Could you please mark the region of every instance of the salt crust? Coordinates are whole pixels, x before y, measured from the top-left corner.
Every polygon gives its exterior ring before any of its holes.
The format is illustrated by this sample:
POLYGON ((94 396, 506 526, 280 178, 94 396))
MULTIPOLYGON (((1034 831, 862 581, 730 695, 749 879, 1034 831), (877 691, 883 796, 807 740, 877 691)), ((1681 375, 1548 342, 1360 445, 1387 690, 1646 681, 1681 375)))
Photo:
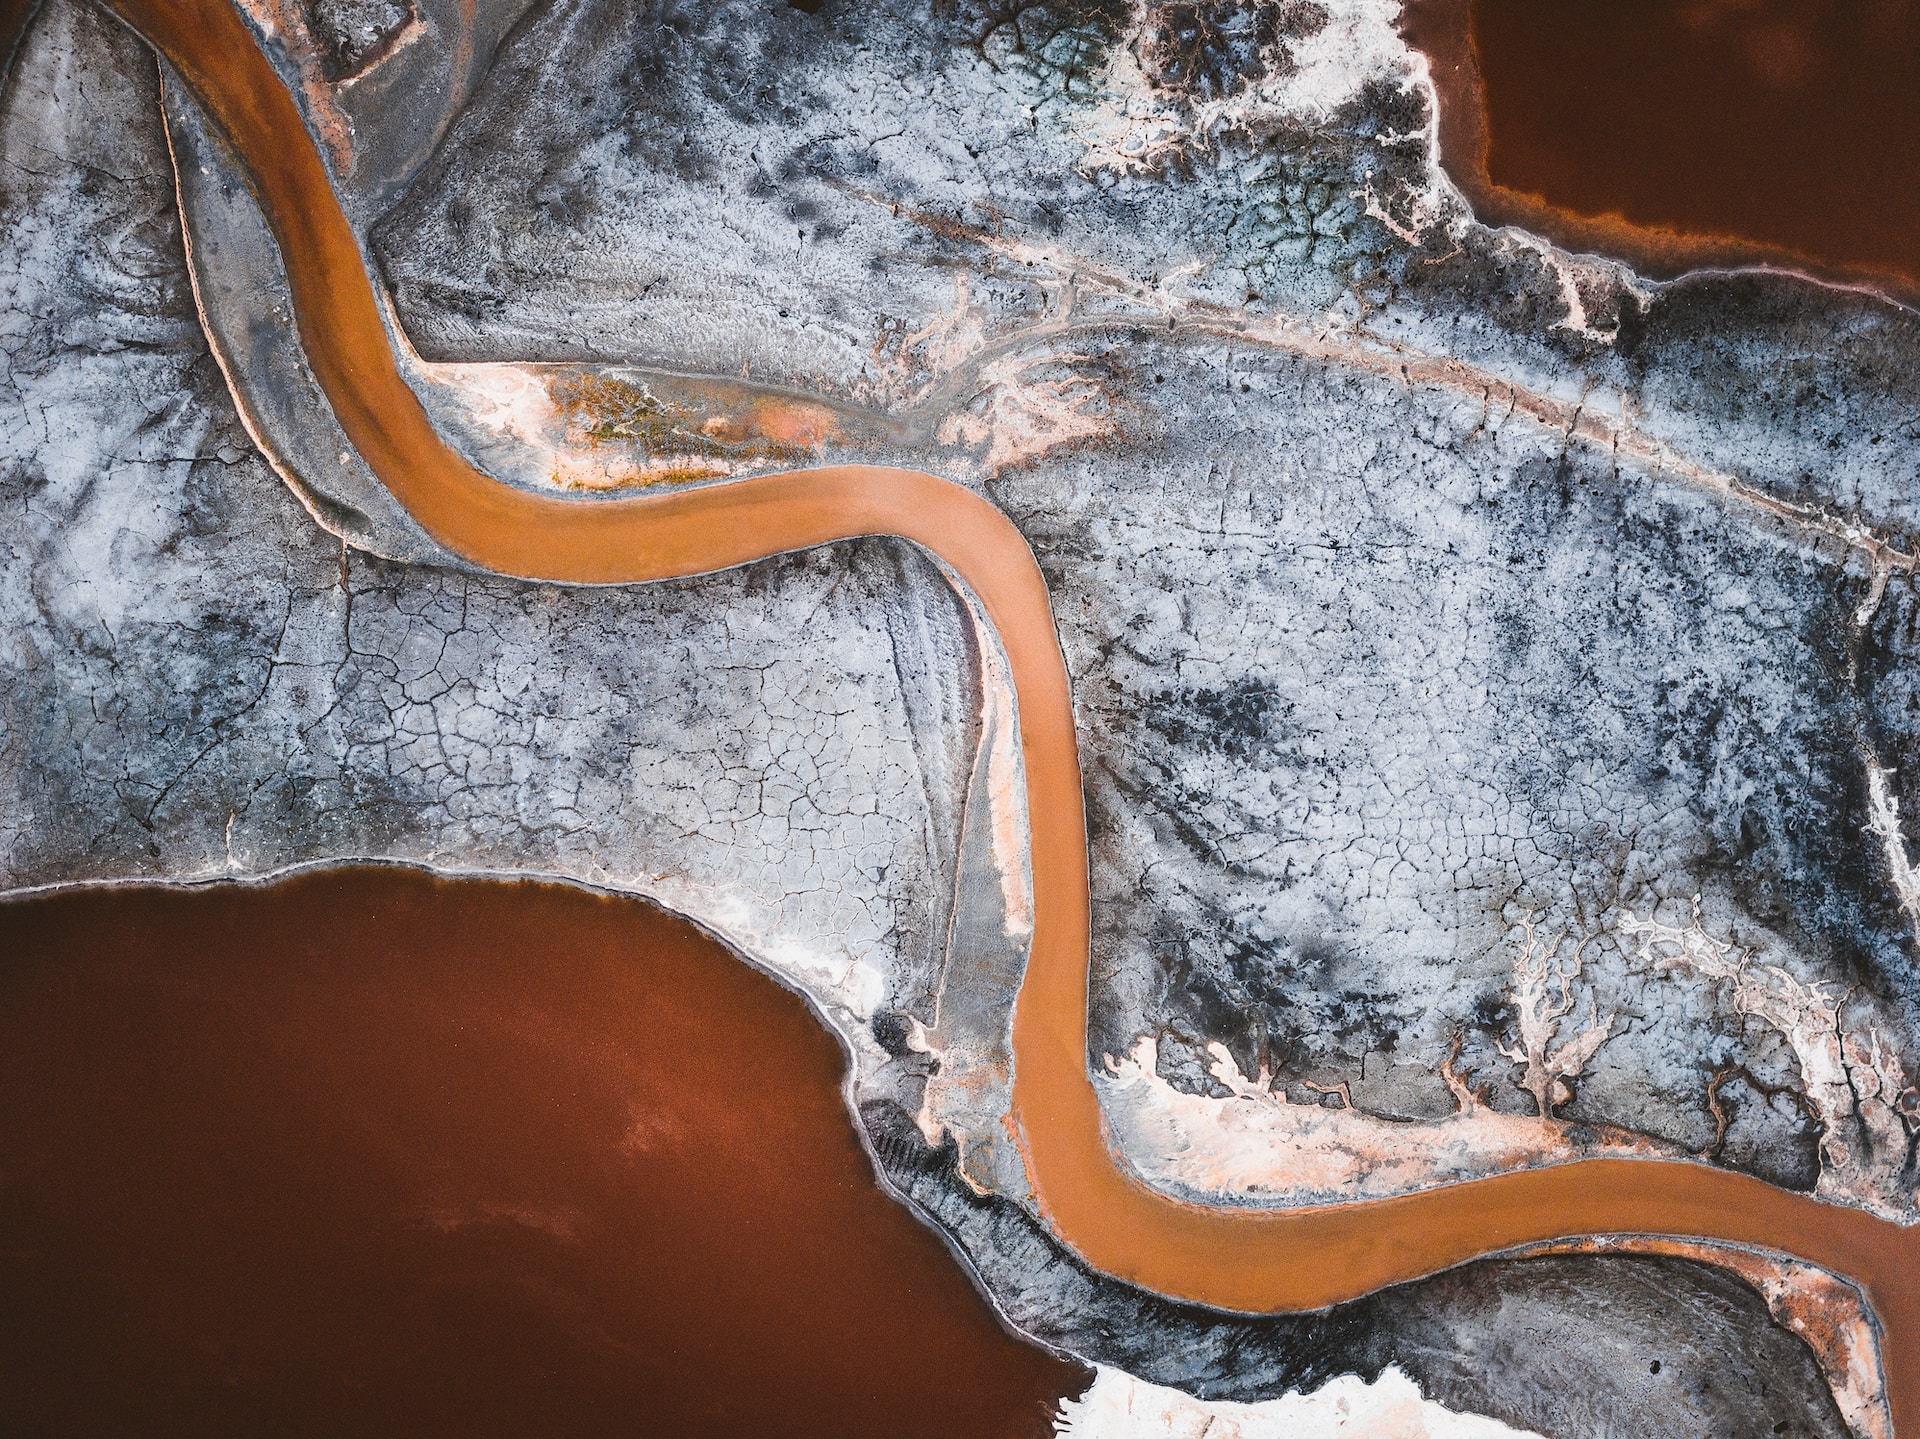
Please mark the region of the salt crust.
POLYGON ((1371 1384, 1353 1375, 1339 1376, 1311 1394, 1294 1393, 1260 1403, 1206 1402, 1170 1388, 1149 1384, 1111 1368, 1099 1367, 1092 1387, 1081 1398, 1063 1400, 1054 1430, 1063 1439, 1275 1439, 1485 1439, 1519 1439, 1529 1433, 1481 1416, 1456 1413, 1423 1397, 1415 1383, 1396 1367, 1389 1367, 1371 1384))

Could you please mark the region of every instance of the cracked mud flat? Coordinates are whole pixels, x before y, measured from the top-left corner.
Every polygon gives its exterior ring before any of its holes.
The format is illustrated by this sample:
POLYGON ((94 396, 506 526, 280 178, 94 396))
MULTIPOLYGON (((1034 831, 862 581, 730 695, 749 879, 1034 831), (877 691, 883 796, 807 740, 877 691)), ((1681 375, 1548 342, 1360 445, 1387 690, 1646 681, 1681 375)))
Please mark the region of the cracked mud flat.
MULTIPOLYGON (((1269 108, 1155 86, 1122 12, 856 16, 574 7, 533 11, 396 208, 378 209, 396 171, 357 160, 341 189, 361 209, 421 364, 618 365, 681 433, 707 430, 659 371, 719 375, 856 417, 818 456, 910 461, 981 484, 1020 523, 1045 567, 1076 690, 1094 831, 1096 1073, 1152 1037, 1156 1081, 1223 1127, 1276 1115, 1301 1142, 1370 1158, 1415 1123, 1534 1128, 1529 1148, 1441 1148, 1409 1187, 1620 1144, 1690 1154, 1904 1217, 1912 1212, 1910 942, 1904 849, 1911 327, 1900 311, 1776 279, 1729 278, 1662 289, 1473 229, 1424 168, 1424 103, 1391 48, 1390 16, 1342 10, 1261 77, 1269 108)), ((1870 1401, 1841 1413, 1754 1289, 1672 1259, 1660 1290, 1697 1296, 1652 1318, 1624 1300, 1647 1258, 1493 1261, 1314 1320, 1250 1322, 1153 1302, 1076 1269, 1033 1224, 999 1130, 1020 900, 994 833, 992 650, 924 558, 877 540, 657 589, 569 592, 366 558, 313 528, 238 425, 188 293, 150 58, 87 9, 50 9, 6 97, 11 339, 7 882, 250 873, 350 854, 573 876, 661 897, 815 994, 857 1046, 856 1095, 888 1171, 957 1236, 1016 1324, 1141 1379, 1250 1403, 1395 1362, 1431 1397, 1546 1434, 1630 1421, 1655 1433, 1873 1432, 1870 1401), (1699 1344, 1711 1340, 1697 1409, 1646 1388, 1642 1349, 1699 1344), (1756 1402, 1731 1355, 1796 1352, 1805 1382, 1756 1402), (1519 1296, 1555 1319, 1545 1354, 1511 1352, 1519 1296)), ((1220 1189, 1167 1134, 1165 1112, 1108 1099, 1133 1166, 1178 1193, 1313 1197, 1286 1163, 1220 1189)), ((322 499, 333 448, 259 423, 270 385, 208 309, 257 434, 322 499)), ((247 254, 243 224, 187 197, 198 257, 247 254)), ((375 514, 355 541, 409 556, 375 514)), ((643 458, 658 425, 603 440, 643 458)))

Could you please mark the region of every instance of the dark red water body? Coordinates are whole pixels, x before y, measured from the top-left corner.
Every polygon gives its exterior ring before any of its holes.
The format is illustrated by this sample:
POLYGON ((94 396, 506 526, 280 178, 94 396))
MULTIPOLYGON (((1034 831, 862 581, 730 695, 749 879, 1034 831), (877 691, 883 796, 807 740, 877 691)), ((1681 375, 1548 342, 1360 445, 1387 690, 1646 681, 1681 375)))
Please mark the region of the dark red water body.
POLYGON ((0 90, 3 90, 11 74, 12 64, 29 26, 42 0, 0 0, 0 90))
POLYGON ((1907 299, 1920 291, 1920 2, 1903 0, 1411 0, 1402 23, 1409 40, 1430 55, 1440 89, 1442 162, 1485 221, 1526 225, 1571 248, 1613 253, 1659 276, 1706 264, 1772 263, 1836 279, 1871 283, 1907 299))
POLYGON ((880 1191, 838 1091, 844 1056, 801 1000, 687 925, 647 905, 546 885, 443 881, 399 868, 316 873, 270 886, 82 891, 0 904, 0 1433, 79 1435, 1045 1435, 1051 1406, 1092 1376, 1012 1337, 933 1234, 880 1191))

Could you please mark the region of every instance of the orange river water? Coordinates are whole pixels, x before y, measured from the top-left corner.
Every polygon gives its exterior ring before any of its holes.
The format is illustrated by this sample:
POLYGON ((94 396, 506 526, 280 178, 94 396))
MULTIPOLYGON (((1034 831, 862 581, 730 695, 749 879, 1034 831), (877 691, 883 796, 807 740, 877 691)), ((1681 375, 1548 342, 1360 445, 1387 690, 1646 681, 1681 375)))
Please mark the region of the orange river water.
POLYGON ((496 572, 560 583, 633 583, 694 575, 856 536, 893 535, 923 546, 955 570, 981 603, 1011 663, 1028 785, 1035 909, 1031 959, 1015 1008, 1013 1100, 1034 1192, 1053 1229, 1094 1268, 1169 1296, 1241 1312, 1308 1311, 1522 1244, 1583 1235, 1652 1234, 1753 1246, 1797 1256, 1851 1278, 1865 1288, 1878 1320, 1897 1435, 1920 1439, 1920 1232, 1700 1163, 1597 1159, 1465 1182, 1399 1198, 1285 1210, 1220 1210, 1159 1195, 1130 1174, 1109 1144, 1087 1062, 1089 911, 1087 839, 1070 688, 1043 578, 1021 533, 986 499, 924 472, 844 466, 763 476, 656 496, 599 500, 536 496, 481 474, 443 441, 397 368, 364 258, 294 101, 228 0, 112 0, 118 12, 168 59, 241 155, 290 273, 297 325, 314 373, 354 446, 422 526, 448 548, 496 572))

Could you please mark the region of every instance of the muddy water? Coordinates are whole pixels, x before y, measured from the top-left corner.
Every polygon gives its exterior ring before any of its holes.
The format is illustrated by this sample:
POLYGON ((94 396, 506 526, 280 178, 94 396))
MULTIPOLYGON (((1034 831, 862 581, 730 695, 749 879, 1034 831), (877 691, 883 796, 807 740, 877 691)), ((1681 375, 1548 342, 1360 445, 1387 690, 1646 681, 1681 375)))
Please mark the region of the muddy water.
POLYGON ((4 90, 11 73, 13 63, 29 25, 41 0, 0 0, 0 92, 4 90))
POLYGON ((1920 298, 1920 3, 1893 0, 1412 0, 1402 22, 1409 39, 1430 55, 1441 93, 1442 161, 1485 221, 1523 225, 1570 247, 1617 255, 1660 277, 1702 265, 1767 263, 1873 285, 1907 299, 1920 298))
POLYGON ((1568 1236, 1629 1232, 1740 1242, 1797 1255, 1861 1281, 1885 1327, 1893 1414, 1900 1434, 1920 1439, 1920 1233, 1700 1165, 1646 1161, 1592 1161, 1449 1187, 1399 1199, 1290 1211, 1210 1211, 1153 1193, 1135 1180, 1108 1149, 1086 1059, 1088 896, 1085 820, 1069 689, 1043 579, 1020 533, 984 499, 926 473, 854 467, 758 477, 697 491, 617 501, 565 500, 516 492, 477 472, 443 443, 395 368, 365 266, 297 109, 226 0, 116 0, 116 7, 174 63, 243 158, 290 270, 299 334, 346 433, 393 492, 442 543, 497 571, 567 582, 643 581, 710 570, 855 534, 901 535, 943 558, 978 597, 1004 646, 1016 690, 1030 805, 1035 903, 1030 969, 1016 1002, 1014 1103, 1037 1200, 1061 1236, 1096 1267, 1169 1295, 1242 1311, 1314 1309, 1502 1249, 1568 1236))
POLYGON ((93 890, 0 905, 0 1130, 0 1432, 11 1434, 748 1434, 1041 1436, 1052 1404, 1092 1378, 1007 1333, 935 1235, 879 1190, 838 1091, 844 1057, 802 1001, 684 923, 648 906, 554 886, 442 881, 390 867, 316 874, 262 888, 93 890))

